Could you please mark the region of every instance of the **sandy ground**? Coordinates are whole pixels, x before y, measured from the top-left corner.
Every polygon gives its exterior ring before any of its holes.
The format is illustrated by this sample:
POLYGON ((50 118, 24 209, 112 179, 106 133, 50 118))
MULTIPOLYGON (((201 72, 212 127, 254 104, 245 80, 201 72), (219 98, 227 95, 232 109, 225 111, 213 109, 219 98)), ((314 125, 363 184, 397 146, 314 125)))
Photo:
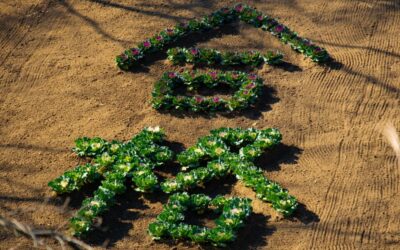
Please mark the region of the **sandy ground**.
MULTIPOLYGON (((399 192, 400 170, 393 152, 379 132, 382 122, 390 121, 400 129, 400 37, 400 1, 279 0, 249 1, 251 5, 279 19, 301 35, 310 38, 328 49, 337 62, 326 66, 319 66, 297 54, 268 34, 244 25, 234 26, 218 34, 213 34, 197 45, 225 50, 278 49, 286 53, 287 66, 279 68, 265 66, 255 72, 263 77, 268 92, 256 108, 232 117, 221 116, 211 117, 157 113, 149 104, 152 87, 163 71, 174 69, 162 60, 149 63, 145 71, 134 73, 122 72, 115 67, 114 59, 117 54, 166 27, 205 14, 224 6, 231 6, 235 1, 168 0, 112 0, 102 5, 95 0, 29 0, 0 0, 0 213, 40 228, 66 228, 65 223, 87 193, 75 194, 66 210, 59 210, 65 198, 52 200, 47 182, 82 162, 70 152, 74 139, 80 136, 99 136, 109 139, 127 140, 146 126, 160 125, 167 131, 168 140, 188 146, 211 129, 225 126, 236 127, 278 127, 284 135, 283 145, 263 157, 257 165, 264 168, 267 176, 287 188, 302 204, 292 220, 283 219, 265 203, 254 200, 254 213, 231 249, 367 249, 400 249, 400 197, 399 192)), ((160 211, 166 197, 162 195, 143 197, 132 191, 120 198, 120 202, 105 215, 102 230, 96 230, 87 241, 99 248, 104 245, 114 249, 168 249, 176 245, 172 242, 154 243, 146 233, 147 226, 160 211)), ((228 179, 227 185, 210 184, 207 193, 217 189, 226 194, 254 198, 254 192, 228 179)), ((0 249, 31 249, 31 242, 0 230, 0 249)), ((198 249, 196 245, 178 243, 177 249, 198 249)))

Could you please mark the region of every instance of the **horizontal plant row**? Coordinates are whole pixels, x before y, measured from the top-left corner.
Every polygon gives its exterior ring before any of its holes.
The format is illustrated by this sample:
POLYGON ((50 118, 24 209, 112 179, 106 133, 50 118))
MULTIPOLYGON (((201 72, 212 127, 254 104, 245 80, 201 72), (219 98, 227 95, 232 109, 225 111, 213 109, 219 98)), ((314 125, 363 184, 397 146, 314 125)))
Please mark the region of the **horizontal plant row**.
POLYGON ((277 145, 281 142, 282 136, 278 129, 271 128, 260 130, 252 128, 247 129, 237 128, 220 128, 210 131, 211 135, 202 137, 198 139, 197 143, 181 153, 176 157, 179 163, 186 168, 190 168, 199 166, 203 159, 215 159, 215 157, 220 157, 227 153, 237 151, 241 158, 245 159, 252 160, 261 155, 264 151, 277 145))
POLYGON ((327 61, 330 57, 326 50, 312 43, 310 40, 302 38, 295 32, 291 31, 288 27, 280 23, 275 19, 265 15, 256 9, 244 4, 238 4, 231 8, 223 8, 209 15, 197 20, 192 20, 183 24, 178 24, 171 28, 166 29, 138 44, 137 47, 126 50, 120 55, 116 57, 117 64, 121 69, 128 70, 139 64, 141 60, 150 54, 162 51, 172 45, 179 40, 192 34, 203 32, 219 28, 224 24, 239 20, 266 31, 279 38, 282 42, 290 45, 294 50, 299 52, 310 58, 316 62, 322 62, 327 61))
POLYGON ((275 53, 275 52, 270 51, 264 54, 257 51, 241 52, 221 52, 215 49, 199 48, 194 47, 190 48, 172 48, 167 50, 168 59, 174 64, 181 64, 188 63, 196 65, 203 65, 212 66, 216 65, 229 66, 234 66, 238 65, 245 66, 257 67, 264 63, 272 65, 278 64, 282 63, 283 54, 279 52, 275 53))
POLYGON ((163 131, 158 128, 146 128, 131 140, 125 143, 114 141, 110 143, 100 138, 80 138, 76 140, 76 146, 74 150, 78 155, 93 158, 93 164, 87 164, 66 172, 61 176, 49 182, 49 186, 58 194, 67 193, 80 189, 86 184, 103 178, 98 189, 94 192, 94 196, 83 201, 81 209, 77 213, 70 221, 70 225, 73 230, 74 235, 79 236, 87 233, 91 229, 96 218, 114 204, 116 195, 126 192, 126 180, 130 177, 137 191, 145 192, 149 192, 158 186, 158 180, 153 171, 155 167, 159 166, 172 159, 172 151, 168 148, 157 144, 162 142, 165 135, 163 131))
POLYGON ((237 232, 239 228, 243 227, 245 220, 252 213, 251 200, 246 198, 226 198, 222 196, 218 196, 213 199, 203 194, 194 194, 190 195, 185 192, 171 195, 167 204, 163 206, 163 211, 158 215, 156 221, 150 224, 148 230, 151 236, 157 240, 165 238, 182 239, 188 239, 196 243, 210 243, 216 246, 223 247, 236 239, 237 232), (217 214, 221 214, 215 221, 216 227, 210 228, 194 225, 184 223, 186 211, 193 210, 200 214, 212 209, 217 214))
POLYGON ((255 102, 259 96, 262 85, 262 79, 255 75, 237 71, 227 72, 216 72, 214 71, 206 73, 200 72, 186 72, 181 73, 169 72, 164 73, 159 81, 155 85, 152 95, 152 106, 156 109, 165 109, 188 110, 196 112, 205 111, 231 111, 245 109, 255 102), (207 97, 199 95, 187 96, 177 96, 176 89, 183 86, 187 91, 192 91, 197 90, 203 86, 209 88, 215 88, 223 86, 224 85, 237 91, 229 98, 215 97, 207 97))

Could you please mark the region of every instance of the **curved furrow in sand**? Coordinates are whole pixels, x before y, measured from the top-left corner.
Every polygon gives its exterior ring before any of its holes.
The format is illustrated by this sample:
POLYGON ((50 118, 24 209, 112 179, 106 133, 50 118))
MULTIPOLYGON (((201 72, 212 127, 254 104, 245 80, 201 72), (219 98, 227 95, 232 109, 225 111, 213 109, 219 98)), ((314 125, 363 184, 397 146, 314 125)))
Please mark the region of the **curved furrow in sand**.
POLYGON ((11 21, 6 24, 16 26, 9 27, 6 25, 2 29, 9 29, 10 33, 4 32, 7 34, 4 38, 0 40, 0 67, 4 67, 4 71, 0 75, 1 82, 0 84, 4 86, 9 86, 15 82, 19 75, 25 62, 27 57, 30 57, 36 47, 32 45, 35 39, 36 34, 32 34, 48 10, 49 4, 48 0, 43 2, 30 6, 20 20, 11 21))
MULTIPOLYGON (((365 191, 361 188, 355 190, 355 194, 349 197, 346 193, 354 186, 362 186, 366 182, 362 178, 371 174, 364 173, 363 165, 368 162, 365 161, 361 164, 357 162, 358 154, 362 158, 367 152, 356 150, 359 148, 366 148, 368 152, 369 145, 364 143, 365 135, 357 142, 345 138, 343 147, 338 150, 346 154, 346 164, 337 164, 338 170, 334 173, 341 173, 338 175, 334 174, 327 190, 324 211, 320 214, 321 222, 314 229, 311 246, 315 246, 314 241, 318 241, 317 246, 323 242, 328 246, 334 246, 341 238, 351 242, 357 243, 360 239, 356 237, 342 237, 342 232, 348 230, 352 231, 356 235, 364 234, 367 235, 367 244, 371 237, 375 240, 380 241, 381 239, 375 235, 371 236, 371 232, 377 232, 381 229, 376 228, 376 211, 380 209, 379 205, 373 211, 369 206, 364 211, 360 211, 352 216, 360 217, 359 223, 343 221, 344 211, 357 211, 366 198, 367 192, 371 192, 378 199, 378 195, 381 191, 381 186, 373 186, 365 191), (336 204, 343 204, 344 202, 348 205, 338 208, 336 204), (363 218, 364 214, 369 214, 369 217, 363 218), (339 212, 338 209, 345 210, 339 212)), ((372 87, 366 85, 359 87, 349 85, 348 89, 339 88, 344 92, 340 92, 338 88, 331 90, 335 93, 334 98, 327 98, 327 101, 339 98, 346 99, 346 96, 350 96, 358 94, 360 96, 354 107, 355 114, 359 115, 363 115, 362 111, 367 110, 371 113, 376 114, 376 109, 386 106, 383 104, 368 104, 371 94, 372 87), (358 89, 358 93, 353 92, 358 89)), ((368 68, 372 69, 377 67, 381 60, 377 53, 369 53, 364 57, 353 57, 354 53, 352 48, 343 48, 341 52, 351 64, 345 66, 351 68, 363 69, 368 68)), ((356 41, 361 42, 363 37, 369 32, 373 36, 379 27, 377 20, 383 19, 381 15, 375 15, 373 23, 367 33, 360 32, 350 29, 342 29, 343 35, 339 36, 337 34, 331 37, 331 41, 346 44, 356 41), (347 37, 348 32, 353 34, 347 37), (351 40, 347 38, 351 36, 351 40)), ((336 78, 336 83, 351 80, 356 84, 360 84, 363 80, 361 76, 354 74, 353 79, 346 77, 340 78, 336 78)), ((358 8, 354 13, 357 15, 363 15, 369 11, 359 11, 365 8, 358 8)), ((350 116, 350 122, 355 127, 357 123, 356 116, 350 116)), ((346 106, 346 101, 341 104, 346 106)), ((382 25, 387 24, 383 20, 382 25)), ((350 129, 347 135, 351 135, 350 129)), ((375 44, 380 43, 374 40, 375 44)), ((379 4, 373 7, 379 7, 379 4)), ((348 98, 354 100, 354 98, 348 98)))
POLYGON ((1 17, 6 20, 4 24, 0 28, 0 49, 0 66, 3 66, 4 63, 14 51, 22 42, 25 38, 25 37, 29 32, 33 25, 37 24, 38 18, 40 19, 41 13, 43 11, 40 4, 33 4, 28 7, 26 11, 19 16, 15 13, 6 13, 8 14, 1 17))
MULTIPOLYGON (((379 132, 379 122, 390 121, 399 129, 399 94, 396 90, 400 83, 399 4, 395 1, 373 1, 271 0, 266 2, 254 1, 261 10, 276 17, 303 36, 312 38, 316 43, 325 47, 340 64, 321 66, 306 60, 268 34, 255 35, 245 29, 241 36, 235 34, 202 42, 200 46, 231 50, 267 49, 271 46, 282 49, 291 63, 299 67, 295 72, 282 68, 261 70, 266 85, 276 89, 277 100, 254 116, 254 110, 230 117, 221 116, 211 117, 206 116, 174 115, 154 111, 148 103, 153 84, 163 72, 176 68, 159 61, 136 73, 123 73, 114 67, 115 54, 177 21, 201 16, 217 9, 216 5, 191 1, 176 0, 163 3, 155 0, 97 1, 66 0, 62 1, 51 1, 50 13, 44 14, 39 24, 32 27, 19 46, 0 68, 1 90, 7 92, 7 97, 0 96, 0 145, 3 167, 2 176, 31 184, 46 191, 41 193, 31 189, 18 189, 13 193, 8 184, 0 186, 3 196, 30 197, 47 195, 47 181, 79 162, 68 153, 74 139, 79 136, 100 136, 110 139, 128 139, 145 126, 163 126, 170 140, 190 147, 198 137, 208 134, 210 129, 222 126, 239 127, 278 127, 283 133, 285 146, 273 162, 273 169, 266 168, 267 176, 283 185, 303 204, 292 220, 282 219, 263 204, 253 203, 259 212, 238 237, 238 241, 232 245, 233 249, 365 249, 399 248, 400 243, 399 171, 393 150, 379 132), (61 155, 44 150, 58 147, 67 150, 61 155), (22 145, 39 145, 41 150, 23 150, 22 145), (11 145, 17 145, 12 150, 6 149, 11 145), (268 36, 268 40, 258 41, 268 36)), ((109 247, 117 249, 169 249, 172 245, 152 242, 145 229, 162 209, 162 202, 156 194, 153 200, 134 198, 124 205, 115 207, 106 215, 104 227, 109 231, 96 233, 98 239, 110 239, 109 247), (127 217, 133 211, 138 215, 127 217)), ((66 217, 50 207, 47 214, 31 212, 32 222, 56 228, 66 217)), ((240 185, 236 185, 226 194, 254 197, 254 193, 240 185)), ((27 202, 5 201, 7 208, 23 210, 37 205, 27 202)), ((17 237, 6 240, 5 247, 13 247, 20 242, 17 237)), ((185 245, 179 242, 178 248, 196 249, 198 245, 185 245)), ((217 7, 231 6, 233 2, 220 0, 217 7)), ((16 37, 15 31, 11 30, 5 37, 16 37)))

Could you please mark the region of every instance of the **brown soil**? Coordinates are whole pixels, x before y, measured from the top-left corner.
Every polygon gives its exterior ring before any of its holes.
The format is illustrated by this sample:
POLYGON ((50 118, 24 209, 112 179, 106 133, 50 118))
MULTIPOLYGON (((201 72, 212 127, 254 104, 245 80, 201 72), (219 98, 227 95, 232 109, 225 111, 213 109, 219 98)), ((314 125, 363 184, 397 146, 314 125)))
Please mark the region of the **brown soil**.
MULTIPOLYGON (((279 19, 294 30, 327 48, 337 62, 326 66, 319 66, 297 54, 270 35, 245 25, 233 26, 211 35, 198 45, 224 50, 279 49, 285 53, 288 64, 280 68, 265 66, 255 72, 264 78, 267 93, 255 109, 233 116, 190 116, 186 114, 157 113, 149 103, 153 84, 164 71, 175 68, 160 60, 148 63, 143 71, 132 73, 120 72, 113 62, 117 54, 170 25, 209 13, 223 6, 231 6, 234 1, 203 1, 111 0, 99 5, 100 0, 30 0, 0 1, 0 213, 40 228, 66 228, 65 224, 82 199, 82 193, 73 196, 67 212, 59 210, 65 198, 53 199, 46 183, 81 162, 70 150, 76 137, 83 136, 99 136, 109 139, 127 140, 146 126, 160 125, 167 131, 168 140, 188 146, 211 129, 223 126, 238 127, 278 127, 284 135, 283 145, 261 159, 258 165, 265 168, 267 176, 287 188, 302 204, 292 220, 283 219, 265 203, 254 200, 254 213, 232 248, 287 249, 359 249, 400 248, 400 197, 399 192, 400 170, 393 152, 379 132, 380 123, 391 120, 400 129, 400 42, 399 38, 400 6, 398 1, 281 0, 249 1, 251 5, 279 19)), ((91 235, 87 241, 99 248, 104 244, 113 249, 167 249, 176 245, 172 242, 156 243, 146 233, 147 226, 160 211, 166 196, 142 197, 134 192, 128 192, 104 218, 102 228, 91 235)), ((210 184, 209 191, 217 189, 223 193, 254 198, 253 192, 236 182, 227 180, 227 185, 210 184)), ((0 230, 1 248, 30 249, 32 242, 0 230)), ((178 243, 178 249, 198 249, 197 245, 178 243)))

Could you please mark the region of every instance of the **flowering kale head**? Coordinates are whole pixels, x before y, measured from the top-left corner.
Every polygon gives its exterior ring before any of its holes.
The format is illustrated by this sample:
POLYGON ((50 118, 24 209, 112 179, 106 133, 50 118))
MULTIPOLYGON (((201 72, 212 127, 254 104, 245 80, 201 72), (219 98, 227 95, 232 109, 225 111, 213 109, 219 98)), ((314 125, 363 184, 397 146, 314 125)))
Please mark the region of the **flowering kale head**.
POLYGON ((234 7, 235 11, 240 12, 242 12, 244 8, 242 4, 238 4, 234 7))
POLYGON ((256 80, 258 78, 257 75, 253 74, 249 74, 248 77, 250 80, 256 80))
POLYGON ((280 33, 284 31, 285 27, 282 25, 277 25, 275 28, 275 32, 278 33, 280 33))
POLYGON ((171 79, 176 77, 176 73, 174 72, 168 72, 168 78, 172 78, 171 79))
POLYGON ((212 99, 214 103, 219 103, 221 100, 221 98, 217 97, 213 97, 213 99, 212 99))
POLYGON ((191 47, 190 52, 192 55, 197 55, 199 52, 200 51, 196 48, 192 48, 191 47))
POLYGON ((131 52, 133 56, 137 56, 137 55, 141 54, 140 50, 136 48, 132 48, 131 51, 131 52))
POLYGON ((256 86, 257 85, 253 82, 249 83, 249 84, 245 86, 245 88, 250 90, 251 89, 255 88, 256 86))
POLYGON ((143 42, 143 47, 147 48, 151 47, 151 42, 148 40, 147 40, 143 42))
POLYGON ((216 79, 218 75, 217 72, 213 71, 208 74, 210 75, 212 79, 216 79))
POLYGON ((196 96, 195 99, 196 103, 200 103, 204 101, 204 97, 200 96, 196 96))

